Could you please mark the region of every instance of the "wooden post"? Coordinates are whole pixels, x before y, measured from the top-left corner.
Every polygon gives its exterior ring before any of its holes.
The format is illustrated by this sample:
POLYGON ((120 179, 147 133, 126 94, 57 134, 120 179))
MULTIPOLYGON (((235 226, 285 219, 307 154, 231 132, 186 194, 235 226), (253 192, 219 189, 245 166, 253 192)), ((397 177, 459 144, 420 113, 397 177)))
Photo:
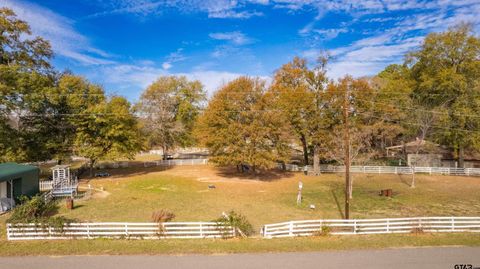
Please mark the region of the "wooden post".
POLYGON ((349 125, 348 119, 349 111, 349 98, 348 85, 346 85, 344 97, 343 109, 344 125, 344 136, 345 154, 344 158, 345 166, 345 178, 346 182, 345 191, 345 219, 349 219, 350 215, 350 201, 349 197, 350 187, 351 182, 350 181, 350 148, 349 125))

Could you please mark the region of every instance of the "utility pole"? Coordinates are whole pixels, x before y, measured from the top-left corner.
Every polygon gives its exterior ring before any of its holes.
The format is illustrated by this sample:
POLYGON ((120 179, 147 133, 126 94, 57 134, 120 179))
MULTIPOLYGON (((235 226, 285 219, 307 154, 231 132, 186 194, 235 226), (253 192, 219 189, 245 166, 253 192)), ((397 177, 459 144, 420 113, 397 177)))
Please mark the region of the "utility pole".
POLYGON ((346 182, 345 187, 345 219, 349 219, 350 215, 350 200, 349 196, 350 188, 350 146, 349 127, 349 123, 348 119, 349 113, 349 94, 348 89, 349 85, 345 85, 345 91, 343 108, 344 126, 344 136, 345 154, 344 158, 345 168, 345 178, 346 182))

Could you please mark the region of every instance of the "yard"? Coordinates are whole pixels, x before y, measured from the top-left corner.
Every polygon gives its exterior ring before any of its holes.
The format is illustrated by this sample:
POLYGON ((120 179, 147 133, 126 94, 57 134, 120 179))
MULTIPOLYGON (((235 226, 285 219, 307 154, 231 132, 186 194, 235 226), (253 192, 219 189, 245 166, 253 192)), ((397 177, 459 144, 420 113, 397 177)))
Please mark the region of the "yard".
MULTIPOLYGON (((224 212, 234 210, 245 215, 254 226, 257 233, 264 224, 293 220, 331 218, 342 218, 344 199, 343 191, 344 179, 341 174, 326 174, 316 177, 305 176, 300 173, 272 173, 254 178, 250 178, 237 173, 232 169, 221 169, 206 165, 202 166, 180 166, 162 169, 158 167, 140 168, 110 169, 111 177, 82 181, 83 188, 90 184, 96 190, 89 200, 76 201, 74 210, 67 210, 62 202, 59 214, 82 221, 98 222, 107 221, 149 222, 154 211, 164 209, 174 212, 176 216, 175 221, 209 221, 219 217, 224 212), (301 206, 296 206, 296 197, 299 180, 303 182, 304 201, 301 206), (316 208, 310 209, 309 204, 314 204, 316 208)), ((262 240, 258 239, 230 240, 169 240, 163 243, 150 241, 143 243, 121 240, 95 240, 86 242, 82 240, 55 242, 6 242, 4 232, 5 226, 1 224, 2 236, 0 249, 13 249, 2 245, 15 245, 16 251, 11 252, 0 251, 0 255, 26 255, 31 250, 36 253, 60 254, 69 249, 78 254, 101 253, 105 254, 140 253, 200 253, 302 250, 391 247, 398 246, 448 245, 480 245, 480 234, 441 234, 358 236, 262 240)), ((355 174, 351 218, 374 218, 428 216, 480 216, 480 178, 462 177, 417 175, 417 188, 409 188, 410 175, 373 175, 355 174), (379 191, 386 188, 393 188, 393 198, 379 197, 379 191)), ((1 223, 5 222, 6 216, 0 216, 1 223)))
MULTIPOLYGON (((156 168, 109 169, 113 176, 105 179, 96 179, 84 182, 84 186, 89 184, 98 190, 90 200, 77 202, 73 211, 67 211, 62 205, 60 214, 83 221, 151 221, 151 215, 155 210, 168 209, 176 214, 175 221, 209 221, 232 209, 245 215, 258 231, 263 224, 291 220, 330 218, 342 218, 344 197, 343 192, 344 180, 341 174, 327 174, 317 177, 305 176, 301 173, 277 174, 270 174, 257 178, 242 177, 231 170, 223 170, 208 166, 178 166, 161 172, 156 168), (304 184, 304 200, 301 206, 296 206, 296 196, 299 180, 304 184), (309 209, 309 204, 315 204, 316 210, 309 209), (213 189, 208 185, 215 185, 213 189)), ((479 216, 480 210, 480 179, 471 177, 429 176, 425 175, 417 176, 417 187, 413 189, 407 186, 411 176, 385 175, 360 175, 354 175, 354 191, 352 203, 352 218, 368 218, 430 216, 479 216), (378 195, 379 190, 392 187, 394 198, 386 198, 378 195)))

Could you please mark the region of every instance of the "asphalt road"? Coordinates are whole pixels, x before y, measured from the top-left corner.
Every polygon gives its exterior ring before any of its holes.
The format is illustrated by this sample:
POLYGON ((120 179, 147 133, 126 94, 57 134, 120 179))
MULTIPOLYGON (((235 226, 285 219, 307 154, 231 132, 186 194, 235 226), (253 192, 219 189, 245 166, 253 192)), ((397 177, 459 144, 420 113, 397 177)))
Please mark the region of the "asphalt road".
POLYGON ((378 250, 296 253, 248 254, 222 255, 146 256, 90 256, 36 257, 0 257, 0 269, 34 268, 63 269, 130 269, 153 268, 193 268, 197 269, 208 268, 289 268, 293 269, 302 268, 366 268, 370 269, 383 268, 400 269, 420 268, 424 269, 431 268, 439 269, 444 268, 456 269, 455 264, 472 264, 472 268, 480 267, 480 248, 450 247, 446 248, 418 248, 378 250))

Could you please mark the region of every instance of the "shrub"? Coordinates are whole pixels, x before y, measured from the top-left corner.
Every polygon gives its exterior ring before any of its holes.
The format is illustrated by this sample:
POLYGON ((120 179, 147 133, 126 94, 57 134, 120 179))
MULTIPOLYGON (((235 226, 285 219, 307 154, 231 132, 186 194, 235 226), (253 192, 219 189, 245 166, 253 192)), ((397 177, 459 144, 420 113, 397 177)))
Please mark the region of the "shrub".
POLYGON ((22 223, 39 222, 40 220, 44 220, 48 218, 54 214, 58 211, 58 206, 55 201, 46 202, 41 196, 37 195, 30 199, 26 196, 22 196, 19 198, 20 202, 20 205, 14 208, 10 217, 6 222, 15 223, 22 223))
POLYGON ((254 232, 253 226, 251 224, 244 215, 243 215, 232 210, 227 214, 213 221, 216 222, 218 226, 230 226, 240 231, 239 233, 244 234, 242 235, 248 236, 252 235, 254 232))
POLYGON ((172 220, 176 217, 175 214, 169 211, 165 210, 161 209, 163 210, 156 211, 152 213, 152 221, 158 223, 168 222, 172 220))
POLYGON ((320 229, 320 230, 313 233, 313 236, 326 236, 330 235, 331 231, 332 233, 332 228, 330 226, 323 224, 320 229))
POLYGON ((20 205, 14 208, 11 215, 7 221, 7 222, 12 223, 39 223, 43 227, 51 227, 58 231, 63 232, 64 225, 72 222, 75 220, 68 219, 62 216, 54 217, 53 216, 58 210, 58 205, 54 200, 47 202, 40 196, 38 195, 31 198, 24 196, 20 196, 20 205))

